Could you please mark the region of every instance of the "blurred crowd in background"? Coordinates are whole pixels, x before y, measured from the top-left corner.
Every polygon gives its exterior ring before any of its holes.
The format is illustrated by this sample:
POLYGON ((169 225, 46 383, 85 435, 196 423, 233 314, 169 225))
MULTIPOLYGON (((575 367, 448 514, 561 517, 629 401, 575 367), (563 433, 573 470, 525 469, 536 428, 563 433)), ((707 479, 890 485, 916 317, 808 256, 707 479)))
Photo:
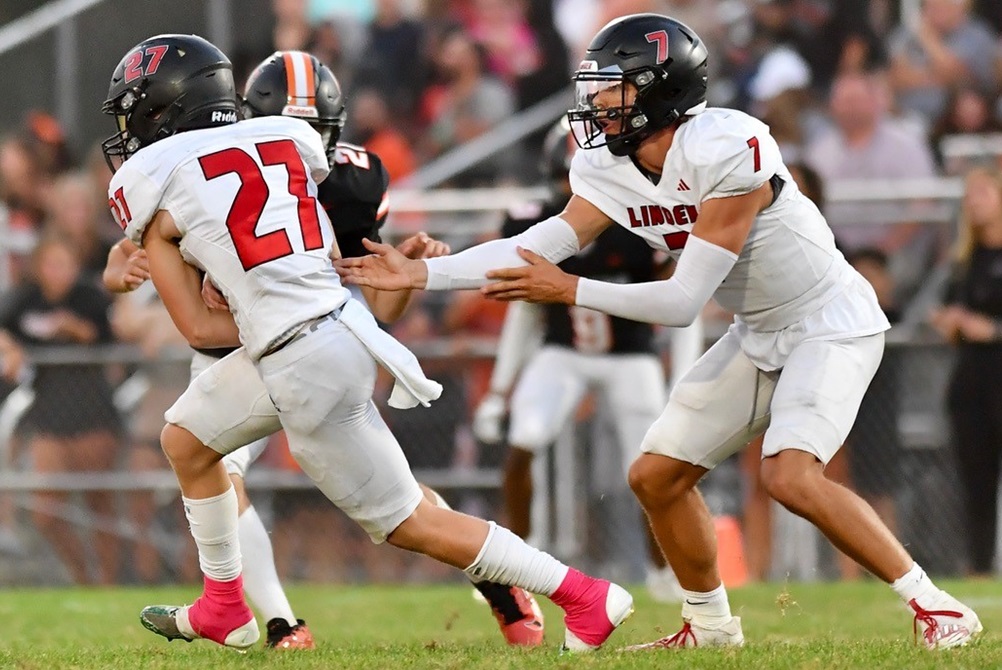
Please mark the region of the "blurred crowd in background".
MULTIPOLYGON (((990 137, 1002 129, 1002 4, 994 0, 923 0, 916 15, 902 18, 900 0, 273 0, 273 41, 231 54, 239 88, 256 63, 276 49, 307 49, 335 71, 347 96, 348 122, 343 138, 379 154, 394 183, 551 95, 569 95, 569 78, 596 29, 619 15, 648 11, 670 15, 690 25, 710 47, 710 105, 740 108, 768 122, 801 186, 827 213, 841 245, 874 284, 889 315, 901 315, 933 268, 952 264, 952 281, 930 323, 946 340, 975 352, 961 355, 950 394, 968 525, 977 535, 960 570, 991 572, 994 558, 994 512, 1002 447, 1002 385, 984 371, 1002 369, 1002 289, 1002 261, 989 251, 1002 246, 1002 158, 973 161, 944 149, 959 136, 990 137), (965 177, 965 194, 954 210, 955 226, 925 226, 921 201, 906 208, 842 201, 825 204, 825 186, 843 180, 921 179, 941 176, 965 177), (975 390, 963 380, 980 369, 984 383, 975 390)), ((18 131, 0 139, 0 203, 6 209, 9 261, 2 269, 13 289, 0 299, 0 372, 7 387, 30 390, 34 400, 13 427, 5 467, 43 472, 164 469, 157 446, 163 411, 185 386, 189 375, 183 356, 164 356, 184 349, 150 286, 120 297, 107 294, 99 281, 108 251, 121 234, 105 206, 110 175, 95 137, 90 151, 73 152, 51 110, 31 110, 18 131), (43 347, 117 342, 138 345, 145 362, 30 365, 43 347)), ((388 414, 416 468, 495 467, 504 457, 478 446, 468 428, 470 413, 485 390, 490 363, 469 364, 470 343, 498 335, 505 309, 470 292, 424 298, 392 331, 415 347, 447 338, 454 357, 427 366, 447 387, 446 397, 430 410, 388 414), (429 434, 441 446, 429 449, 429 434)), ((34 521, 76 582, 157 581, 194 562, 169 556, 171 543, 151 531, 177 522, 175 506, 150 493, 88 493, 82 502, 88 523, 65 511, 76 496, 45 491, 31 497, 34 521)), ((303 577, 342 579, 401 575, 401 558, 390 549, 339 541, 334 532, 305 544, 295 529, 335 523, 347 535, 353 531, 310 493, 276 494, 276 548, 283 571, 303 577)), ((456 188, 539 183, 540 133, 454 177, 445 185, 456 188)), ((859 442, 894 443, 879 418, 857 431, 859 442)), ((266 458, 266 467, 293 468, 279 449, 266 458)), ((491 510, 497 500, 479 495, 467 502, 491 510)), ((859 464, 842 468, 847 478, 874 470, 859 464)), ((12 522, 11 505, 0 505, 0 525, 12 522)), ((875 503, 895 492, 874 484, 875 503)), ((768 567, 753 566, 753 576, 768 577, 768 567)))

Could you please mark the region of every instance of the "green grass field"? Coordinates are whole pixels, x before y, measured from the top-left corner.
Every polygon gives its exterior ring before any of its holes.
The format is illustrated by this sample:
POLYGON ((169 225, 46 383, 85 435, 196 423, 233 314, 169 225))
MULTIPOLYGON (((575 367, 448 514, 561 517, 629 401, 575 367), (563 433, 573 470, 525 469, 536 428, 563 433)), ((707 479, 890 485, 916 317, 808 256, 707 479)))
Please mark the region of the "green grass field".
POLYGON ((638 610, 599 654, 561 658, 557 652, 564 630, 557 610, 547 602, 543 605, 548 619, 547 646, 530 652, 504 647, 485 605, 474 601, 470 589, 459 586, 348 587, 300 585, 289 588, 298 613, 308 620, 319 644, 316 652, 278 653, 257 648, 244 655, 201 641, 168 643, 141 628, 137 615, 143 604, 184 602, 196 595, 195 588, 92 590, 9 590, 0 597, 0 668, 23 670, 87 669, 118 670, 269 668, 325 669, 330 668, 437 668, 441 669, 560 668, 800 668, 814 670, 896 668, 1002 668, 1002 582, 960 582, 945 585, 978 609, 987 630, 974 646, 934 654, 912 644, 911 620, 891 591, 879 584, 766 585, 732 591, 731 600, 735 613, 743 616, 747 646, 739 650, 689 650, 681 652, 619 653, 618 646, 652 640, 678 628, 678 607, 653 605, 640 587, 634 589, 638 610))

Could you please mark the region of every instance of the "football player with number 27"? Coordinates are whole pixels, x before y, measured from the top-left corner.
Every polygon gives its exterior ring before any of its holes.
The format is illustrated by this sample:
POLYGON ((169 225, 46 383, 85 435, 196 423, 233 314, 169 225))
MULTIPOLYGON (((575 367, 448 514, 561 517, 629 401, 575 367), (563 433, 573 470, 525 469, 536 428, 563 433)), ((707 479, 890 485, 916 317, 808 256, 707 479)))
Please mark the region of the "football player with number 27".
POLYGON ((440 395, 442 386, 426 378, 413 354, 379 327, 372 315, 341 284, 330 262, 335 244, 331 225, 317 199, 317 186, 329 173, 328 151, 321 134, 301 119, 270 115, 238 122, 231 63, 216 47, 196 36, 160 35, 131 48, 115 70, 104 110, 115 118, 118 133, 103 146, 114 173, 108 196, 129 240, 146 250, 150 276, 175 325, 194 347, 243 346, 202 371, 171 410, 160 441, 177 476, 204 578, 204 592, 191 606, 151 606, 140 615, 145 626, 169 639, 207 638, 226 646, 246 649, 260 637, 256 622, 243 597, 236 495, 222 462, 223 455, 261 436, 257 418, 277 414, 295 459, 320 490, 379 543, 385 541, 461 568, 475 582, 490 581, 544 594, 565 610, 565 647, 579 652, 598 648, 632 612, 632 597, 618 585, 586 575, 529 546, 503 527, 434 504, 415 481, 402 452, 371 400, 378 364, 396 379, 389 404, 404 408, 429 403, 440 395), (207 437, 222 428, 215 420, 231 403, 246 411, 245 435, 234 429, 226 445, 207 437), (221 292, 231 310, 212 310, 203 302, 201 269, 221 292), (201 402, 185 401, 193 393, 201 402))

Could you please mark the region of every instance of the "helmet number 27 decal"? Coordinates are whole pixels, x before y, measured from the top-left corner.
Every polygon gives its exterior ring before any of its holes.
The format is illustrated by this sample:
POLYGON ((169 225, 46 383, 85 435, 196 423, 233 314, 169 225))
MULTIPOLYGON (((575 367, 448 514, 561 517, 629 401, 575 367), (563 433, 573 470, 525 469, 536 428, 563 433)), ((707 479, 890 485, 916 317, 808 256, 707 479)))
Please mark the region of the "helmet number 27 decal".
MULTIPOLYGON (((259 265, 293 254, 294 250, 286 229, 279 229, 259 236, 256 231, 257 225, 267 203, 270 193, 267 182, 257 161, 243 149, 232 147, 198 158, 206 181, 228 174, 236 174, 241 181, 226 219, 226 225, 238 256, 246 272, 259 265)), ((302 160, 292 140, 285 139, 255 144, 262 166, 285 165, 288 175, 287 191, 298 199, 298 214, 304 249, 308 251, 321 249, 324 245, 316 199, 308 193, 306 171, 302 160)))
POLYGON ((142 76, 149 76, 155 74, 159 67, 161 61, 169 48, 167 45, 155 45, 142 50, 137 50, 130 54, 126 63, 124 70, 125 83, 129 83, 142 76), (148 63, 143 67, 144 54, 150 57, 148 63))
POLYGON ((657 43, 657 51, 656 64, 662 64, 668 58, 668 36, 666 30, 659 30, 644 34, 648 43, 657 43))

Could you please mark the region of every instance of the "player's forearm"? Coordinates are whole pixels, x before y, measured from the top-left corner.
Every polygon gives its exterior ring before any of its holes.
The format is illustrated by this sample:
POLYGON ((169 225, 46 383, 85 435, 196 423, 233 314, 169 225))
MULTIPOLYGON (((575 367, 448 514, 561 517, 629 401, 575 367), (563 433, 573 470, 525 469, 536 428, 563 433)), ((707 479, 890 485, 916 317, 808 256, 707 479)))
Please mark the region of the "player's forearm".
POLYGON ((429 290, 472 289, 487 285, 486 272, 497 269, 523 266, 527 264, 516 252, 519 247, 531 250, 555 264, 579 252, 578 235, 569 223, 558 217, 552 217, 533 226, 523 233, 510 238, 494 240, 472 247, 456 254, 425 260, 426 276, 422 284, 420 276, 412 275, 412 286, 429 290))
POLYGON ((631 320, 677 327, 690 325, 730 271, 738 256, 727 250, 691 235, 673 276, 668 280, 635 284, 618 284, 582 278, 578 280, 575 302, 579 305, 631 320))
POLYGON ((363 287, 363 294, 370 309, 376 319, 384 323, 393 323, 401 317, 410 303, 414 290, 384 291, 363 287))
POLYGON ((122 241, 113 246, 109 252, 105 268, 102 275, 102 282, 106 289, 115 293, 124 293, 129 291, 129 288, 125 281, 124 277, 129 255, 123 248, 122 241))

